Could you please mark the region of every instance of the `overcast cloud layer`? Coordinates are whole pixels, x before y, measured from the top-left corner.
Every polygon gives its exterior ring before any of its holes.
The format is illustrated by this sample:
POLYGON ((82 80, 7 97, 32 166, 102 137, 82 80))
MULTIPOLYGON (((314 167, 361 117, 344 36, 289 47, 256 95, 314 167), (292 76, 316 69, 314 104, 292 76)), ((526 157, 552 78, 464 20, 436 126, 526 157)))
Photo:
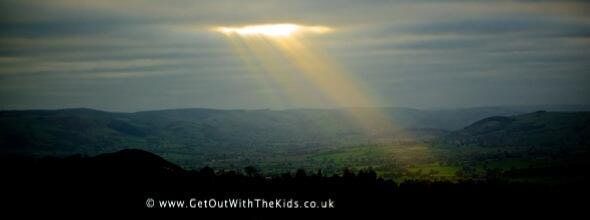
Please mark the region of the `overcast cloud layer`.
POLYGON ((0 0, 0 109, 60 108, 83 107, 120 111, 194 107, 221 108, 298 108, 329 107, 313 102, 270 102, 268 98, 282 89, 270 87, 247 71, 221 36, 208 30, 213 26, 288 22, 332 27, 335 31, 327 35, 315 36, 310 41, 343 66, 371 94, 378 98, 380 106, 402 106, 423 108, 542 104, 590 104, 590 3, 583 1, 339 1, 220 1, 95 1, 63 0, 52 1, 0 0))

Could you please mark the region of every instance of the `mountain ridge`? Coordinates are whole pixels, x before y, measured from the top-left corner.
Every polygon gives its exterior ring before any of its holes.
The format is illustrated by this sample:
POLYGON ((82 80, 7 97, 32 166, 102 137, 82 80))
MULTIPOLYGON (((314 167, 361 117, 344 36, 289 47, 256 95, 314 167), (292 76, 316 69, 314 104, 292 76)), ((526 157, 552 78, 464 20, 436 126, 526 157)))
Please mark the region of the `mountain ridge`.
POLYGON ((539 111, 531 113, 512 116, 495 116, 486 118, 478 121, 460 130, 452 132, 446 136, 442 138, 443 142, 453 145, 461 146, 470 145, 494 147, 520 146, 541 147, 557 147, 580 146, 590 145, 590 112, 554 112, 539 111))

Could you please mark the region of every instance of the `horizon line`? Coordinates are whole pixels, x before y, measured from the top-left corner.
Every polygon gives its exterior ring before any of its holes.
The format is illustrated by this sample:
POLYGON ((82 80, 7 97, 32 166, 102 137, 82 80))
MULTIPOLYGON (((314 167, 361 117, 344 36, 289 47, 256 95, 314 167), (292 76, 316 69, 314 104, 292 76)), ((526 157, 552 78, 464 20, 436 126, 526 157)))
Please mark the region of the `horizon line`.
POLYGON ((24 108, 4 109, 0 108, 0 112, 17 111, 48 111, 71 110, 88 110, 115 113, 130 113, 149 112, 175 110, 193 110, 197 109, 204 110, 231 111, 279 111, 302 110, 331 110, 354 109, 397 108, 395 109, 409 109, 426 111, 447 110, 475 109, 480 108, 515 108, 538 107, 577 107, 590 108, 590 104, 533 104, 527 105, 525 104, 521 105, 507 104, 505 105, 476 105, 472 106, 444 107, 430 107, 426 108, 422 107, 394 106, 388 106, 346 107, 304 107, 282 108, 272 108, 268 107, 258 108, 226 108, 204 107, 179 107, 147 109, 126 111, 118 110, 112 110, 90 107, 75 107, 53 108, 24 108))

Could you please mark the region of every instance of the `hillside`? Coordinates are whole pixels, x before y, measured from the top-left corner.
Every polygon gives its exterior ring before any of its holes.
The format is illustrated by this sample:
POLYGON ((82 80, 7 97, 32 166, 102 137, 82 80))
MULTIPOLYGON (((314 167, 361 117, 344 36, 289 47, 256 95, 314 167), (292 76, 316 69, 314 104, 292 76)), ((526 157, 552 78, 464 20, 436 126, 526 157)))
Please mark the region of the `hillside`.
POLYGON ((590 112, 576 112, 572 113, 560 112, 551 112, 539 111, 537 112, 509 117, 499 116, 489 117, 476 122, 460 130, 451 133, 440 139, 445 143, 458 146, 466 146, 464 145, 491 147, 508 147, 512 146, 523 147, 557 147, 586 146, 590 145, 590 112))
POLYGON ((466 126, 482 118, 493 116, 508 116, 521 113, 517 108, 503 107, 489 107, 451 110, 422 110, 406 108, 384 108, 380 110, 390 117, 392 125, 401 130, 389 131, 369 137, 354 123, 347 117, 342 109, 247 110, 181 109, 125 113, 109 112, 87 109, 0 111, 0 152, 13 153, 64 155, 79 153, 91 155, 130 148, 137 148, 159 153, 167 152, 196 153, 224 152, 230 149, 294 149, 363 144, 378 140, 386 143, 406 138, 429 139, 466 126))
MULTIPOLYGON (((347 170, 338 175, 326 175, 321 172, 300 169, 296 171, 272 175, 248 167, 231 170, 215 170, 209 167, 201 167, 191 170, 185 170, 152 153, 140 150, 124 150, 95 156, 72 156, 63 158, 47 157, 42 158, 20 157, 0 157, 0 172, 4 176, 3 187, 0 191, 7 202, 3 207, 9 207, 39 198, 52 198, 52 203, 32 203, 27 206, 39 209, 70 209, 83 210, 100 208, 101 211, 110 210, 133 210, 166 208, 165 204, 153 201, 168 201, 185 199, 186 203, 178 207, 187 210, 197 210, 188 199, 209 200, 213 198, 218 200, 231 199, 265 199, 269 201, 275 201, 279 199, 292 199, 299 202, 298 206, 303 206, 305 200, 322 201, 333 200, 335 210, 358 212, 359 209, 381 210, 391 210, 391 204, 401 210, 410 210, 415 207, 430 207, 448 210, 460 206, 473 210, 487 209, 491 204, 500 201, 508 207, 521 207, 525 205, 537 208, 542 205, 579 200, 563 200, 558 193, 574 193, 582 198, 588 194, 587 177, 576 182, 557 185, 549 185, 529 182, 519 183, 508 182, 492 179, 449 181, 415 180, 400 182, 396 179, 382 179, 371 168, 355 171, 347 170)), ((239 212, 242 217, 253 212, 240 209, 209 209, 223 213, 239 212)), ((263 212, 270 213, 276 218, 276 213, 260 208, 263 212)), ((201 214, 209 210, 200 208, 196 213, 201 214)), ((577 167, 576 172, 584 171, 584 167, 577 167)))
MULTIPOLYGON (((186 168, 207 165, 226 168, 258 164, 274 171, 280 172, 300 167, 324 167, 331 166, 330 170, 337 171, 344 161, 352 161, 356 164, 367 164, 358 160, 364 157, 352 156, 348 159, 326 162, 324 158, 312 159, 319 153, 337 152, 346 147, 355 147, 375 145, 386 146, 398 146, 395 150, 383 149, 387 152, 407 152, 408 155, 394 155, 394 159, 416 154, 410 151, 412 145, 421 150, 427 147, 413 144, 429 142, 440 137, 452 145, 478 144, 477 140, 496 140, 500 136, 479 136, 474 132, 487 123, 479 122, 469 126, 473 122, 491 116, 510 116, 519 112, 510 108, 492 107, 484 108, 445 110, 423 110, 404 108, 385 108, 381 110, 390 116, 392 123, 400 129, 370 136, 363 132, 339 109, 247 110, 182 109, 138 112, 132 113, 109 112, 86 109, 0 111, 0 154, 45 156, 49 155, 62 157, 74 154, 94 155, 132 148, 153 152, 186 168), (469 127, 446 136, 454 127, 469 127)), ((522 141, 519 133, 514 135, 512 142, 537 143, 534 137, 522 141)), ((544 139, 551 138, 544 133, 538 135, 544 139)), ((579 120, 577 113, 573 114, 573 121, 579 120)), ((374 162, 374 157, 365 159, 374 162)), ((488 141, 483 145, 495 143, 488 141)), ((578 127, 584 125, 581 121, 578 127)))

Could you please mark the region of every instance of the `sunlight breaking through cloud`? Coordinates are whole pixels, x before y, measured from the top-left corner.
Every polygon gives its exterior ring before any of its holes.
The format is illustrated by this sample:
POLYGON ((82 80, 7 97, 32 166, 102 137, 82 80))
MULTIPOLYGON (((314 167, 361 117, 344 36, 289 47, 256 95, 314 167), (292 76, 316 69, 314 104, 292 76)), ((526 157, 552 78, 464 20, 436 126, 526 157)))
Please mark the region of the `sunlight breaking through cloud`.
POLYGON ((224 34, 229 35, 235 34, 243 36, 249 36, 256 35, 270 37, 287 37, 296 34, 302 34, 306 33, 321 34, 329 32, 333 29, 325 26, 307 26, 289 23, 285 23, 281 24, 272 24, 250 25, 238 27, 232 27, 220 26, 213 29, 224 34))
POLYGON ((311 100, 322 100, 326 105, 341 108, 346 108, 350 118, 358 123, 367 133, 379 133, 387 130, 391 131, 390 119, 376 108, 379 102, 372 97, 362 88, 358 79, 351 79, 350 75, 328 56, 317 51, 299 34, 309 33, 320 34, 334 30, 324 26, 306 26, 294 24, 264 24, 262 25, 249 25, 241 27, 218 27, 212 30, 224 34, 235 51, 253 73, 260 72, 264 74, 261 80, 272 80, 272 84, 278 84, 278 88, 294 88, 290 84, 295 83, 294 77, 300 78, 312 87, 316 93, 299 90, 284 91, 287 98, 292 101, 311 100))

